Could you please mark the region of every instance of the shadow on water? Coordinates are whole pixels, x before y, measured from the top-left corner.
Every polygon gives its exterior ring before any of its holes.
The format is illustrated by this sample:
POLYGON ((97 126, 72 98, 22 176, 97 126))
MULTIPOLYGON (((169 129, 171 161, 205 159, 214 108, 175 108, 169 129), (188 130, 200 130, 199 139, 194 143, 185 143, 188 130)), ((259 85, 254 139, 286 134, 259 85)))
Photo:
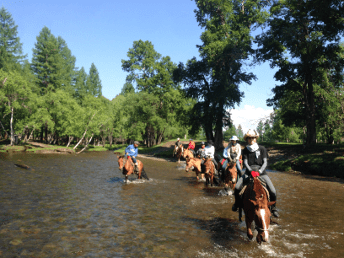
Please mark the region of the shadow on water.
POLYGON ((239 223, 237 220, 219 217, 212 218, 211 220, 207 220, 189 217, 184 217, 183 220, 190 222, 197 225, 200 229, 210 234, 210 237, 215 244, 223 246, 229 246, 233 241, 237 242, 243 235, 243 232, 239 228, 239 223))

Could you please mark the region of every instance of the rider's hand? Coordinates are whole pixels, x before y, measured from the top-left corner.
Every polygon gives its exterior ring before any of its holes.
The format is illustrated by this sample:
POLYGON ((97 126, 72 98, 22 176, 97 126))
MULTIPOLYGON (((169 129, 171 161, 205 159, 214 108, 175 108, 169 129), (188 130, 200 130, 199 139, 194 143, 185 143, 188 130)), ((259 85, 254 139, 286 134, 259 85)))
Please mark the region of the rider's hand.
POLYGON ((258 171, 251 171, 251 176, 254 177, 258 177, 260 175, 258 171))

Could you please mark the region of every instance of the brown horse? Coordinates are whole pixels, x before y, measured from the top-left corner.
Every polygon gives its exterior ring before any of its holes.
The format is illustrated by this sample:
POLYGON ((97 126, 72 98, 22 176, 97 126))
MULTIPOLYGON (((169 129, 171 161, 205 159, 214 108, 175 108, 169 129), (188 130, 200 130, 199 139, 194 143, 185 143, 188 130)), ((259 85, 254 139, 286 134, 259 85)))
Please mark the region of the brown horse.
POLYGON ((236 163, 234 162, 229 162, 227 165, 226 170, 225 168, 224 176, 223 180, 226 188, 230 185, 231 185, 231 189, 234 189, 237 181, 237 172, 236 163))
POLYGON ((204 163, 205 171, 206 185, 210 184, 209 183, 210 181, 211 186, 213 186, 215 173, 215 166, 211 158, 207 158, 204 163))
POLYGON ((123 171, 123 175, 125 175, 125 182, 127 182, 128 178, 129 175, 133 174, 137 174, 139 180, 140 178, 141 180, 141 176, 147 180, 149 180, 144 170, 142 162, 139 160, 137 160, 138 165, 137 167, 137 171, 135 171, 135 166, 130 156, 129 155, 125 161, 124 156, 117 156, 118 159, 119 169, 123 171))
POLYGON ((192 152, 193 151, 188 150, 190 149, 185 149, 183 153, 183 156, 185 159, 190 158, 194 158, 194 156, 192 152))
POLYGON ((199 174, 203 173, 202 172, 201 165, 202 160, 197 158, 187 158, 186 161, 186 167, 185 171, 188 172, 190 168, 191 168, 193 167, 193 171, 195 171, 197 180, 199 180, 199 174))
POLYGON ((176 156, 178 159, 178 163, 180 163, 180 159, 183 154, 184 150, 183 145, 179 145, 181 146, 175 146, 173 153, 173 158, 176 154, 176 156))
MULTIPOLYGON (((243 193, 242 206, 245 213, 245 219, 247 231, 247 235, 249 239, 253 239, 253 235, 251 227, 253 220, 256 226, 255 228, 258 232, 256 239, 259 244, 263 241, 266 242, 269 240, 269 227, 271 220, 271 215, 269 207, 276 202, 268 202, 267 194, 260 181, 257 177, 252 178, 243 193)), ((241 210, 239 210, 239 219, 241 222, 241 210)))

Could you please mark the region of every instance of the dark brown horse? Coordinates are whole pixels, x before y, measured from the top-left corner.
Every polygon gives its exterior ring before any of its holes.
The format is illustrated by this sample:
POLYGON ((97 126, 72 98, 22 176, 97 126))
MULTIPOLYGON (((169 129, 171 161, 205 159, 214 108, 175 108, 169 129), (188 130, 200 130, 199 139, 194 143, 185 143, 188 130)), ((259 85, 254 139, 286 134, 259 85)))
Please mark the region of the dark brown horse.
POLYGON ((136 174, 138 177, 138 179, 141 179, 141 176, 147 180, 149 180, 144 170, 142 162, 139 160, 137 160, 138 165, 137 167, 137 171, 135 171, 135 166, 130 156, 128 156, 126 160, 125 160, 124 156, 117 156, 118 159, 119 169, 123 171, 123 175, 125 175, 125 180, 127 183, 128 177, 128 176, 132 174, 136 174))
MULTIPOLYGON (((256 226, 255 228, 258 232, 256 239, 259 244, 263 241, 266 242, 269 240, 269 227, 271 220, 271 215, 269 207, 276 202, 268 202, 267 194, 260 181, 258 177, 254 177, 249 183, 244 191, 242 200, 242 204, 240 205, 243 209, 245 213, 245 219, 247 231, 247 235, 249 239, 253 239, 253 235, 251 227, 253 220, 256 226)), ((239 210, 239 219, 241 222, 241 210, 239 210)))
POLYGON ((178 163, 180 163, 180 159, 183 154, 184 150, 183 145, 179 145, 181 146, 175 146, 173 153, 173 158, 176 154, 176 156, 178 159, 178 163))
POLYGON ((186 161, 186 166, 185 171, 188 172, 190 168, 194 167, 193 168, 193 171, 195 171, 197 180, 199 180, 199 174, 203 173, 202 172, 201 165, 202 160, 197 158, 187 158, 186 161))

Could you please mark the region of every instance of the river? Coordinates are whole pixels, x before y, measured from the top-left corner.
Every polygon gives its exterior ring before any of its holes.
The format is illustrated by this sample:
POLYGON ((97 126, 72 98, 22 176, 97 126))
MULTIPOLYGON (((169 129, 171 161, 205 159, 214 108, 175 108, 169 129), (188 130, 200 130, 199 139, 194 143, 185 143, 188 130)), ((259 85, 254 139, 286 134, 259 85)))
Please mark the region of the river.
POLYGON ((126 185, 118 169, 117 158, 112 152, 90 152, 77 155, 44 155, 24 153, 0 154, 0 257, 205 257, 344 257, 344 186, 343 181, 327 178, 267 171, 278 192, 278 207, 281 218, 274 218, 270 228, 270 242, 259 245, 247 239, 245 224, 238 221, 238 213, 230 211, 234 200, 234 196, 219 196, 220 187, 205 187, 203 182, 196 182, 194 172, 187 173, 179 163, 140 158, 151 181, 136 180, 133 175, 126 185), (14 164, 27 164, 31 169, 18 168, 14 164))

